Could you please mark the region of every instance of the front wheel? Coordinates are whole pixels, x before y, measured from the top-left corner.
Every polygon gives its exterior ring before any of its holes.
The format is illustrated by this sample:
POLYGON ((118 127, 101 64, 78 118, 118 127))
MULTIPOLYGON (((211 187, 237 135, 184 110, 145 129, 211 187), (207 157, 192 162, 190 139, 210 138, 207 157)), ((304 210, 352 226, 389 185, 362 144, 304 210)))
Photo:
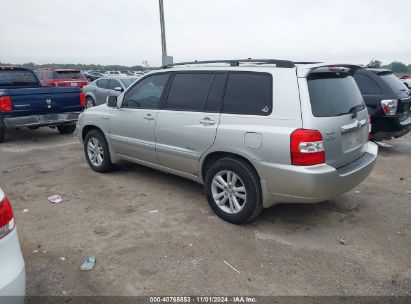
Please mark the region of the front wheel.
POLYGON ((61 125, 57 126, 57 128, 61 134, 72 134, 76 129, 76 125, 74 124, 70 124, 72 125, 61 125))
POLYGON ((223 158, 215 162, 206 172, 205 189, 210 206, 219 217, 229 222, 236 224, 243 224, 255 218, 262 211, 262 201, 261 188, 259 178, 253 167, 244 161, 234 158, 223 158))
POLYGON ((100 131, 96 130, 91 130, 86 136, 84 142, 84 150, 87 161, 92 170, 102 173, 110 171, 112 168, 112 164, 110 158, 110 154, 107 142, 104 136, 100 131))

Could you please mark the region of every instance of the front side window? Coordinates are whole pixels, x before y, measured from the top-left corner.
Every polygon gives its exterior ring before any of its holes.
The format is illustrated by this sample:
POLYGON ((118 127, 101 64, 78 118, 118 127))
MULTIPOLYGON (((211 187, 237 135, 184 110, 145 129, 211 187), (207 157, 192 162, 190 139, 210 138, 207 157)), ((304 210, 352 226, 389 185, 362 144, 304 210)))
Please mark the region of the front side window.
POLYGON ((175 75, 167 98, 166 109, 175 110, 198 111, 203 111, 212 80, 215 74, 211 73, 194 73, 180 74, 180 73, 175 75))
POLYGON ((272 110, 272 78, 270 74, 262 73, 235 73, 229 73, 224 102, 223 111, 225 113, 252 115, 269 115, 272 110))
POLYGON ((127 92, 124 98, 122 105, 123 108, 158 108, 161 96, 169 78, 169 74, 162 74, 150 76, 137 83, 131 90, 127 92))
POLYGON ((109 79, 101 79, 97 81, 97 85, 99 88, 108 89, 109 87, 109 79))

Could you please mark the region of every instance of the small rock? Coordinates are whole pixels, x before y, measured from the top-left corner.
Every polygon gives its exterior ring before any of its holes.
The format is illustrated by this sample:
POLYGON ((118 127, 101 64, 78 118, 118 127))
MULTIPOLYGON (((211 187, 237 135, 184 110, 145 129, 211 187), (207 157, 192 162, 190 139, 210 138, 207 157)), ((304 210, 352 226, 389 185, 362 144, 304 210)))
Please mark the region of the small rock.
POLYGON ((345 238, 341 238, 340 240, 340 244, 345 245, 347 245, 348 244, 348 240, 345 238))
POLYGON ((47 253, 48 251, 47 250, 43 250, 43 253, 47 253))
POLYGON ((194 245, 191 243, 188 245, 191 247, 194 245))
POLYGON ((151 213, 156 213, 160 211, 157 210, 151 210, 147 212, 151 213))
POLYGON ((361 192, 357 190, 358 191, 353 192, 356 194, 360 194, 361 192))
POLYGON ((25 209, 21 212, 24 213, 30 212, 29 211, 29 209, 25 209))
POLYGON ((402 176, 400 179, 401 181, 405 179, 403 178, 402 176))
POLYGON ((39 252, 38 250, 33 250, 34 255, 35 254, 39 252))
POLYGON ((59 257, 60 260, 65 261, 67 259, 64 257, 59 257))

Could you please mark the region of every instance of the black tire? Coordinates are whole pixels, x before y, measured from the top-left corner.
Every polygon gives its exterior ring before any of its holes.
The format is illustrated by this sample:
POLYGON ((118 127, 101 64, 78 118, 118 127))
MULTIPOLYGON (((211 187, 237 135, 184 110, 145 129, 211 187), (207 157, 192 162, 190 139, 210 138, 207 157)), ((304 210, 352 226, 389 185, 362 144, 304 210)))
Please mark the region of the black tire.
POLYGON ((87 133, 84 142, 84 151, 86 159, 91 169, 97 172, 102 173, 108 172, 112 170, 113 165, 110 158, 110 154, 107 142, 104 135, 103 135, 101 131, 94 129, 87 133), (98 165, 93 164, 92 160, 90 159, 87 147, 89 143, 93 138, 97 139, 100 144, 101 144, 103 153, 103 160, 101 164, 102 165, 96 166, 98 165))
POLYGON ((209 167, 206 173, 205 180, 205 190, 207 197, 210 206, 217 215, 224 220, 236 224, 243 224, 248 222, 255 218, 262 210, 262 194, 259 176, 251 165, 242 160, 236 158, 228 157, 218 160, 209 167), (246 198, 240 211, 236 213, 229 213, 222 210, 214 199, 212 193, 212 185, 214 177, 219 173, 228 170, 236 174, 241 180, 246 190, 246 198))
POLYGON ((76 130, 76 126, 75 124, 71 124, 69 125, 61 125, 57 126, 58 131, 62 134, 71 134, 76 130))
POLYGON ((96 105, 94 100, 93 98, 88 96, 86 99, 86 108, 94 107, 96 105))
POLYGON ((0 127, 0 143, 4 142, 5 140, 5 129, 0 127))

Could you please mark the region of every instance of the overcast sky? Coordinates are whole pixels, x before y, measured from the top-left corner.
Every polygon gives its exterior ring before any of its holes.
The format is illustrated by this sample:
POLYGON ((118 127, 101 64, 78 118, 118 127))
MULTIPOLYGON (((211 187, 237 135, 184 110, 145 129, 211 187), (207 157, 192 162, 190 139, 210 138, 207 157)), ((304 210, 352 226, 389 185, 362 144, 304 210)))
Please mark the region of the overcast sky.
MULTIPOLYGON (((174 61, 241 58, 273 58, 299 60, 340 61, 366 64, 372 59, 378 59, 386 63, 396 60, 411 64, 411 1, 406 0, 203 0, 164 0, 168 55, 174 56, 174 61)), ((140 65, 146 59, 152 67, 161 64, 161 45, 158 0, 0 0, 0 62, 22 63, 26 62, 45 63, 66 63, 140 65)))

